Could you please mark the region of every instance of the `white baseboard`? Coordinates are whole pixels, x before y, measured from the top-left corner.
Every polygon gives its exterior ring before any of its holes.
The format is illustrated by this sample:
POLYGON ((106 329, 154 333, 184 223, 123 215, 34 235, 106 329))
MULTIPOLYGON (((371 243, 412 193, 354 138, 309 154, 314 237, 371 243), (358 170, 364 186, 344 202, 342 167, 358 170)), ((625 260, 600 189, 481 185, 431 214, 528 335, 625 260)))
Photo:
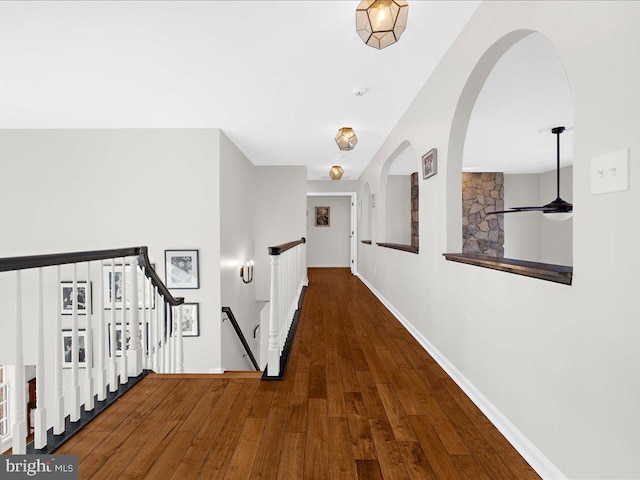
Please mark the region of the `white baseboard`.
POLYGON ((208 373, 217 374, 222 374, 225 372, 224 368, 220 367, 218 368, 210 368, 208 371, 208 373))
POLYGON ((389 302, 364 278, 358 273, 358 277, 383 304, 403 325, 409 332, 423 347, 456 383, 471 400, 503 435, 509 442, 543 479, 564 479, 568 478, 560 472, 543 453, 498 410, 449 360, 433 345, 389 302))

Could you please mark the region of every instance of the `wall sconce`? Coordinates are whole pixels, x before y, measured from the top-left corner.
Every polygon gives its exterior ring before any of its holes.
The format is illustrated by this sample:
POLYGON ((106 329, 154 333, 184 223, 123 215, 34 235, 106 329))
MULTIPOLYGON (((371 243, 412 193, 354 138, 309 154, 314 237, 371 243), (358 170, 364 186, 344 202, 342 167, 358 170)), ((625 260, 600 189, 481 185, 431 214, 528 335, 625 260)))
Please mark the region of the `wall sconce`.
POLYGON ((335 140, 338 146, 341 151, 350 151, 355 147, 358 142, 358 140, 353 129, 349 127, 343 127, 336 133, 335 140))
POLYGON ((254 263, 255 262, 251 261, 246 263, 246 265, 241 266, 240 271, 240 275, 242 278, 243 283, 247 284, 252 282, 253 278, 254 267, 254 263))
POLYGON ((356 10, 356 28, 357 32, 361 38, 367 45, 377 49, 382 49, 398 41, 406 27, 408 15, 408 5, 406 1, 402 0, 362 0, 356 10))

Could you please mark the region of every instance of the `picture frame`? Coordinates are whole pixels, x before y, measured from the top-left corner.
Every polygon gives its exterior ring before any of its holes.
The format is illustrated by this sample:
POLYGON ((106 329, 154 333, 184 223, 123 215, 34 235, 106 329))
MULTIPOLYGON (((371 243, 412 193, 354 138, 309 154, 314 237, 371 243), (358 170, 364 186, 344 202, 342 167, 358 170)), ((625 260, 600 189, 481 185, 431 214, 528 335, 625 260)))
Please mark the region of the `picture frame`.
MULTIPOLYGON (((111 310, 111 296, 114 284, 111 277, 113 265, 115 272, 115 307, 117 311, 123 308, 121 279, 122 271, 122 263, 118 264, 103 264, 103 306, 105 310, 111 310)), ((138 286, 138 307, 141 308, 145 307, 155 309, 155 295, 151 295, 151 290, 142 286, 146 278, 144 274, 139 271, 137 276, 138 286), (143 289, 145 293, 145 299, 143 299, 143 289)), ((131 264, 125 264, 127 285, 130 287, 127 291, 127 309, 131 309, 131 280, 133 277, 131 264)), ((152 264, 152 268, 155 268, 155 264, 152 264)))
POLYGON ((423 180, 429 178, 437 174, 437 149, 433 148, 423 155, 422 158, 423 180))
POLYGON ((165 250, 165 284, 170 289, 199 289, 199 252, 196 248, 186 250, 165 250))
POLYGON ((370 206, 371 208, 375 208, 376 206, 376 195, 375 193, 370 195, 370 206))
MULTIPOLYGON (((93 313, 92 302, 92 298, 87 298, 87 281, 77 281, 77 294, 73 295, 73 281, 60 281, 61 309, 61 315, 73 315, 73 299, 76 298, 78 303, 77 311, 78 315, 86 315, 88 306, 90 313, 93 313)), ((89 297, 92 297, 92 285, 89 283, 89 297)))
MULTIPOLYGON (((63 355, 63 368, 72 368, 72 362, 73 330, 69 329, 63 329, 62 332, 62 346, 61 344, 63 355)), ((86 329, 79 329, 78 333, 79 351, 78 368, 87 368, 86 351, 85 347, 86 343, 86 329)))
MULTIPOLYGON (((199 303, 185 303, 182 306, 182 337, 199 337, 199 303)), ((177 320, 174 316, 174 329, 177 329, 177 320)))
POLYGON ((330 207, 326 206, 315 206, 315 227, 330 227, 330 207))

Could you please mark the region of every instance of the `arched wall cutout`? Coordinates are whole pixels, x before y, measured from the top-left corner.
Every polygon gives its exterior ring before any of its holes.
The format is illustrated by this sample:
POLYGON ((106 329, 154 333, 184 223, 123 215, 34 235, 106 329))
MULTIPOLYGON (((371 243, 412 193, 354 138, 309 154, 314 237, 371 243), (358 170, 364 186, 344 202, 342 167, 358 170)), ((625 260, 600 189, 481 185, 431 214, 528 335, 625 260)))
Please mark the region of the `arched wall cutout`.
POLYGON ((447 252, 462 252, 462 219, 460 213, 462 209, 462 200, 460 191, 462 179, 463 151, 469 123, 475 103, 486 81, 497 62, 506 52, 518 42, 536 31, 530 30, 516 30, 504 36, 489 47, 481 57, 469 76, 461 93, 451 125, 448 148, 446 201, 447 209, 447 252))
MULTIPOLYGON (((387 210, 389 206, 390 200, 388 196, 388 181, 390 168, 398 158, 409 149, 409 153, 415 160, 415 172, 419 171, 420 167, 420 161, 411 143, 406 139, 395 149, 385 162, 381 170, 378 188, 378 199, 377 203, 380 208, 377 208, 377 231, 378 237, 381 237, 383 242, 391 242, 396 243, 393 238, 389 239, 389 234, 387 218, 387 210)), ((409 235, 406 241, 406 245, 411 245, 410 224, 410 205, 408 202, 407 209, 408 227, 409 235)), ((410 197, 410 187, 407 195, 410 197)))

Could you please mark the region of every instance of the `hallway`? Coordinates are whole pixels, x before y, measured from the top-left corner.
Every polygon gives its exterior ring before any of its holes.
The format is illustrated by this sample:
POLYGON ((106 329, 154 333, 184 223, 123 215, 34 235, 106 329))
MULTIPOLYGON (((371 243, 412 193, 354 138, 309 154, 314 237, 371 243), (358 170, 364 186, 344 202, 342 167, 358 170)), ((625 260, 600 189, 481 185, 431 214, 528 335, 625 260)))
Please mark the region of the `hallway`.
POLYGON ((80 479, 148 478, 153 479, 367 479, 519 479, 540 478, 426 352, 348 268, 309 269, 309 283, 286 376, 282 382, 258 381, 256 374, 194 375, 150 375, 56 452, 79 455, 80 479))

